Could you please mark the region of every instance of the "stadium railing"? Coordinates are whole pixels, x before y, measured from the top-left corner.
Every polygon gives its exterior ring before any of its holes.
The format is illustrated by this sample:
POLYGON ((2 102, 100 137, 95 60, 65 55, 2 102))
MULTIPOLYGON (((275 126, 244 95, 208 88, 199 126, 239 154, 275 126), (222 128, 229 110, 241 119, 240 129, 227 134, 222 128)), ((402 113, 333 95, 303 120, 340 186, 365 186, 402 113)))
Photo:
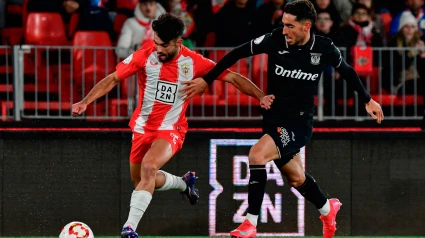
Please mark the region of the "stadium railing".
MULTIPOLYGON (((48 46, 21 45, 12 48, 5 46, 0 47, 0 90, 0 107, 2 120, 20 120, 24 118, 53 119, 71 119, 71 105, 82 99, 94 85, 107 75, 115 70, 115 66, 122 60, 116 56, 114 47, 48 46)), ((394 62, 395 55, 400 54, 402 59, 406 58, 410 52, 419 52, 420 48, 373 48, 374 65, 371 71, 363 74, 362 80, 374 99, 384 107, 385 119, 418 119, 422 117, 423 100, 419 81, 415 80, 411 81, 412 90, 402 87, 396 92, 393 86, 385 87, 385 85, 395 85, 398 66, 394 62), (384 67, 385 62, 392 62, 384 67)), ((256 120, 261 118, 256 100, 241 93, 232 85, 216 80, 203 96, 196 96, 191 100, 187 113, 188 119, 199 120, 256 120)), ((349 87, 345 80, 341 80, 333 68, 328 68, 322 76, 318 86, 318 92, 315 100, 317 120, 364 120, 369 118, 355 93, 349 87)), ((123 81, 106 96, 93 103, 81 119, 117 120, 129 118, 138 101, 137 75, 123 81)), ((249 78, 264 91, 267 86, 267 57, 262 54, 238 61, 231 69, 249 78)), ((215 61, 219 60, 231 49, 227 48, 195 48, 194 50, 215 61)), ((342 47, 341 52, 345 58, 349 57, 346 50, 342 47)), ((413 66, 420 66, 419 60, 414 57, 413 66)), ((358 59, 361 64, 372 59, 358 59)), ((402 74, 401 81, 405 80, 405 74, 402 74)), ((418 67, 418 73, 425 69, 418 67)))
POLYGON ((14 97, 13 93, 14 91, 14 86, 18 86, 14 82, 13 76, 14 74, 13 69, 14 71, 13 65, 14 65, 13 61, 12 52, 12 47, 8 46, 0 46, 0 108, 1 114, 0 116, 2 121, 9 120, 13 118, 14 108, 13 101, 14 97))

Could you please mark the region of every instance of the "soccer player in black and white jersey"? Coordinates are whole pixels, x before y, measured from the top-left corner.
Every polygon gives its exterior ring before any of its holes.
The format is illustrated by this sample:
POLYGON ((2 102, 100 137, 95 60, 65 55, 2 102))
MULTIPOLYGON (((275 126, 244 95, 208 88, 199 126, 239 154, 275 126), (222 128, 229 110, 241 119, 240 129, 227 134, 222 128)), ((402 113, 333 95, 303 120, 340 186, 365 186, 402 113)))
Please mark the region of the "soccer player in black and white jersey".
POLYGON ((313 128, 314 97, 321 74, 328 66, 333 66, 342 77, 350 83, 357 92, 361 101, 365 104, 366 111, 380 124, 384 117, 380 104, 374 101, 364 87, 353 68, 346 63, 342 57, 340 52, 330 39, 314 35, 311 29, 316 19, 317 13, 309 0, 296 0, 286 5, 282 21, 284 28, 278 28, 271 32, 237 47, 230 52, 205 76, 188 82, 185 88, 181 89, 183 97, 192 98, 195 94, 204 92, 208 85, 226 69, 242 58, 263 53, 268 54, 268 78, 267 97, 269 101, 273 103, 270 108, 262 109, 263 123, 263 135, 260 139, 251 149, 249 154, 250 172, 250 182, 248 186, 248 200, 249 204, 248 213, 244 222, 236 229, 230 233, 232 237, 247 238, 256 237, 256 225, 266 187, 267 176, 265 168, 266 163, 273 160, 287 180, 289 185, 295 188, 310 202, 319 210, 323 226, 323 237, 330 238, 334 236, 336 228, 336 216, 341 204, 338 199, 327 199, 312 176, 304 172, 299 152, 311 139, 313 128))

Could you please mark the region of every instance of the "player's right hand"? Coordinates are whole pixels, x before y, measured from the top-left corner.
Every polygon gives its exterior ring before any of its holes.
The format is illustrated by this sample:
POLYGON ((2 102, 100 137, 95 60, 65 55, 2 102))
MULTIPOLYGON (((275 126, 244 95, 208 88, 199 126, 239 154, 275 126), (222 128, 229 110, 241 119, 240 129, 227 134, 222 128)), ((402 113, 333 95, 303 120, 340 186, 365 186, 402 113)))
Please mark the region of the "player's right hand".
POLYGON ((267 95, 262 98, 261 97, 260 104, 261 108, 265 108, 267 110, 271 108, 271 103, 272 105, 274 98, 275 100, 275 96, 273 95, 267 95))
POLYGON ((182 84, 186 86, 179 90, 180 94, 181 93, 180 97, 185 98, 183 99, 188 100, 193 97, 197 94, 203 94, 207 88, 208 86, 207 82, 202 78, 198 78, 191 80, 187 81, 183 81, 182 84))
POLYGON ((384 119, 384 115, 381 106, 377 102, 372 99, 365 105, 366 110, 371 117, 377 121, 377 123, 381 124, 381 123, 384 119))
POLYGON ((75 116, 79 116, 84 112, 85 112, 87 108, 87 104, 83 102, 79 102, 72 105, 72 116, 77 117, 75 116))

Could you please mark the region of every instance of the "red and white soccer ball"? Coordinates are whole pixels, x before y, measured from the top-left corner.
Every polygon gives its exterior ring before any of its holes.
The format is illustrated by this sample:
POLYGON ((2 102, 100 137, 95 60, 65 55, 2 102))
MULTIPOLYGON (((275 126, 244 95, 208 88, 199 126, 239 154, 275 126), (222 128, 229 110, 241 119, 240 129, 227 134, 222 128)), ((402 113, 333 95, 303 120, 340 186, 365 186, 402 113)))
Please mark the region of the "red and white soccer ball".
POLYGON ((60 232, 59 238, 94 238, 93 232, 92 231, 89 226, 81 222, 75 221, 73 221, 63 227, 61 233, 60 232))

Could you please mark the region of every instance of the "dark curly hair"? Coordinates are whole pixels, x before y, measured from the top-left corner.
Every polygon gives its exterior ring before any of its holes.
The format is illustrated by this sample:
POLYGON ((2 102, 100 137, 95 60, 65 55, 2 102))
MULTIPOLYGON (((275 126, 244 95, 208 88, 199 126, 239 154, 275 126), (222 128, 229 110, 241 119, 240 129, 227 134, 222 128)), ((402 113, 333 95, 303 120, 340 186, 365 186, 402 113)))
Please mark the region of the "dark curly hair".
POLYGON ((185 26, 181 18, 178 17, 174 15, 167 13, 163 13, 165 14, 160 15, 160 17, 152 23, 152 28, 162 41, 167 43, 172 40, 176 39, 182 36, 183 32, 184 32, 185 26))
POLYGON ((308 0, 296 0, 294 1, 289 3, 285 5, 284 12, 295 16, 296 16, 296 20, 299 22, 302 21, 309 20, 313 23, 316 21, 317 15, 316 11, 313 4, 308 0))

